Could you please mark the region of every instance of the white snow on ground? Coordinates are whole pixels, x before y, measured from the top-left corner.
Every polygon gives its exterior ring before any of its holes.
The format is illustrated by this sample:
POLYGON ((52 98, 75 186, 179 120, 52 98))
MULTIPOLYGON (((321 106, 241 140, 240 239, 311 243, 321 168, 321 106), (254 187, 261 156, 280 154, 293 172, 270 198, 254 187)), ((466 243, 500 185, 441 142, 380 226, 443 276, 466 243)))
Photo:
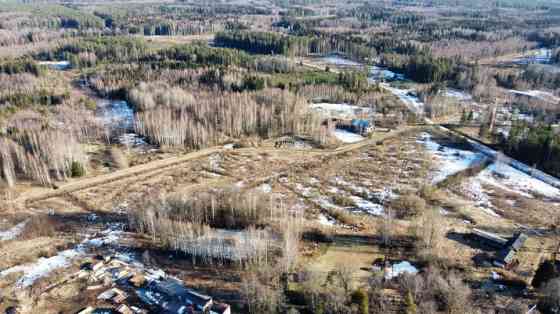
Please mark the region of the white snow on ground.
POLYGON ((467 169, 476 163, 485 158, 483 154, 475 152, 453 148, 441 145, 434 141, 429 133, 422 133, 419 140, 417 142, 424 144, 429 153, 436 159, 435 163, 437 167, 433 174, 432 182, 437 183, 446 179, 447 177, 467 169))
POLYGON ((509 90, 510 93, 517 95, 525 96, 540 99, 540 100, 556 102, 560 101, 560 98, 549 92, 536 90, 521 91, 517 90, 509 90))
POLYGON ((514 192, 526 197, 531 197, 535 194, 551 198, 560 198, 560 191, 559 189, 548 184, 508 165, 500 162, 492 164, 480 173, 476 178, 482 181, 482 183, 494 186, 510 192, 514 192))
POLYGON ((362 66, 362 64, 339 56, 334 55, 326 57, 322 58, 321 57, 321 61, 329 64, 340 66, 356 66, 354 67, 362 66))
POLYGON ((135 133, 124 133, 118 137, 118 142, 130 148, 142 147, 147 146, 147 143, 144 138, 135 133))
POLYGON ((134 117, 134 112, 133 110, 126 101, 114 101, 104 100, 97 103, 97 115, 105 125, 109 126, 113 128, 131 129, 133 125, 134 117))
POLYGON ((9 274, 23 272, 23 276, 19 278, 16 284, 17 287, 24 288, 31 286, 37 279, 47 276, 51 272, 57 269, 70 266, 71 260, 83 253, 82 249, 72 249, 68 250, 62 251, 55 256, 47 258, 39 258, 35 263, 15 266, 0 272, 0 277, 4 277, 9 274))
POLYGON ((326 226, 333 226, 336 224, 336 220, 331 217, 324 214, 319 214, 318 221, 319 224, 326 226))
POLYGON ((411 264, 410 262, 406 261, 402 261, 402 262, 395 264, 393 264, 389 271, 385 274, 385 278, 387 279, 391 279, 397 277, 401 274, 405 273, 414 274, 418 273, 418 269, 411 264))
POLYGON ((270 193, 272 190, 272 188, 270 184, 263 184, 258 187, 258 188, 261 192, 266 193, 270 193))
POLYGON ((370 74, 368 79, 372 82, 376 82, 382 80, 404 80, 405 76, 402 74, 396 73, 387 69, 376 66, 372 66, 371 68, 370 66, 370 74))
POLYGON ((0 231, 0 241, 5 241, 14 239, 22 233, 25 227, 29 220, 26 220, 22 222, 9 229, 4 231, 0 231))
POLYGON ((70 66, 70 62, 68 61, 41 61, 37 63, 40 65, 44 65, 52 69, 57 70, 64 70, 69 68, 70 66))
POLYGON ((312 195, 313 189, 309 187, 306 187, 299 183, 296 183, 295 188, 300 194, 306 197, 308 197, 312 195))
POLYGON ((333 135, 340 141, 344 143, 354 143, 359 142, 365 139, 364 137, 356 133, 355 133, 340 129, 336 129, 333 131, 333 135))
POLYGON ((358 115, 369 114, 372 110, 369 108, 351 105, 343 103, 342 104, 326 103, 318 103, 314 104, 311 104, 310 107, 313 110, 322 113, 327 116, 331 117, 350 118, 354 118, 358 116, 358 115))
POLYGON ((469 198, 475 201, 478 206, 487 207, 494 207, 490 201, 489 197, 484 190, 482 186, 480 181, 475 178, 471 178, 463 183, 463 193, 469 198))
POLYGON ((451 89, 447 89, 446 94, 447 97, 455 98, 461 101, 467 101, 472 100, 472 96, 469 94, 465 92, 459 90, 451 89))
POLYGON ((424 108, 424 103, 421 102, 418 97, 413 94, 414 90, 401 89, 394 87, 382 82, 381 86, 388 90, 396 96, 408 106, 410 110, 414 112, 419 114, 423 112, 424 108))
POLYGON ((384 215, 384 208, 382 205, 373 203, 369 201, 359 197, 356 196, 352 196, 350 197, 355 204, 358 209, 368 214, 376 216, 380 216, 384 215))
POLYGON ((37 280, 47 276, 54 270, 70 266, 72 259, 85 254, 88 247, 98 247, 102 245, 115 243, 118 239, 121 233, 122 225, 118 224, 114 224, 102 232, 100 237, 91 239, 87 239, 72 249, 65 250, 60 252, 56 255, 48 258, 40 258, 34 263, 19 265, 7 269, 0 272, 0 278, 1 278, 13 273, 22 273, 22 276, 16 281, 16 286, 20 288, 26 288, 32 285, 37 280))

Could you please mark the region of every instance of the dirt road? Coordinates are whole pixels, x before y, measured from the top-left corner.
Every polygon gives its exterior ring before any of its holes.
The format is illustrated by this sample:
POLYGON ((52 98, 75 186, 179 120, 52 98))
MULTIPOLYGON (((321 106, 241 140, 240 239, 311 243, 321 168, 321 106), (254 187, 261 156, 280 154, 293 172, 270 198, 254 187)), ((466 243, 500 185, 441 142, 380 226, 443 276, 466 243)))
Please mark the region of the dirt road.
MULTIPOLYGON (((15 203, 22 204, 60 196, 104 184, 136 176, 141 177, 145 177, 179 165, 183 163, 205 157, 215 153, 222 153, 229 150, 223 147, 212 147, 183 155, 178 157, 172 157, 155 161, 106 174, 93 177, 74 180, 63 185, 59 185, 57 189, 36 189, 27 191, 18 196, 14 201, 15 203)), ((307 150, 285 149, 263 148, 243 148, 235 150, 241 152, 264 153, 279 153, 289 155, 296 157, 301 154, 318 156, 342 154, 351 151, 357 150, 370 145, 374 145, 385 140, 399 135, 406 132, 420 127, 418 126, 406 126, 396 131, 376 134, 373 137, 360 142, 346 145, 330 150, 323 150, 315 149, 307 150)))

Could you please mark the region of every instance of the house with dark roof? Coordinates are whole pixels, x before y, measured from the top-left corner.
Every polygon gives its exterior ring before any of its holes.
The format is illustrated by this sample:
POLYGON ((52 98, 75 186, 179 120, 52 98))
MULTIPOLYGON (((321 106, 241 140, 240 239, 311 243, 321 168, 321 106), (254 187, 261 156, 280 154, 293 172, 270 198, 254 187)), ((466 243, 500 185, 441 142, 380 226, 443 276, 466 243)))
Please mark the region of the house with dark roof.
POLYGON ((488 232, 475 228, 472 229, 472 234, 481 242, 491 247, 498 249, 502 249, 508 242, 508 240, 496 234, 488 232))
POLYGON ((230 314, 231 310, 228 304, 214 302, 212 297, 197 292, 184 286, 181 281, 173 278, 168 278, 161 280, 155 280, 150 282, 146 288, 146 290, 159 297, 155 302, 151 302, 159 305, 165 313, 193 314, 198 313, 223 314, 230 314))

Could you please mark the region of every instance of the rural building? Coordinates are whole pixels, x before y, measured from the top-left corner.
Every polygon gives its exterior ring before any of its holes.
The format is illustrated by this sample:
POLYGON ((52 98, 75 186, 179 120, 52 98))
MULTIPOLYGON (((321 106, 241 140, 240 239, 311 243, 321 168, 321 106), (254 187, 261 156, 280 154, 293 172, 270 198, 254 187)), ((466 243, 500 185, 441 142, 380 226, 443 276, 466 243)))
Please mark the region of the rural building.
POLYGON ((514 263, 516 254, 518 253, 528 239, 527 235, 523 233, 519 233, 514 236, 506 247, 499 252, 495 261, 494 262, 495 265, 501 267, 506 267, 506 268, 514 263))
POLYGON ((231 310, 229 305, 221 303, 214 303, 212 297, 198 293, 183 286, 181 282, 172 278, 161 280, 151 281, 147 287, 148 290, 159 293, 163 298, 166 312, 182 313, 186 314, 195 313, 206 313, 229 314, 231 310))
POLYGON ((508 242, 508 240, 498 235, 478 229, 474 228, 473 227, 472 234, 484 244, 497 249, 502 249, 508 242))

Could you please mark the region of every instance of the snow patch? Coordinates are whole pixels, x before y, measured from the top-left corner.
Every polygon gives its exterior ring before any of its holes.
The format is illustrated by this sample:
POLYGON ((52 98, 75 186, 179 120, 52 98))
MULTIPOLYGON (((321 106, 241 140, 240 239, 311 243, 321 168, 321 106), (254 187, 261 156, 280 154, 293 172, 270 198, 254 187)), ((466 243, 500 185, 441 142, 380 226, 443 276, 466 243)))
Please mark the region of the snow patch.
POLYGON ((424 103, 420 101, 416 95, 414 90, 406 89, 401 89, 393 87, 386 83, 382 83, 381 86, 386 89, 392 93, 396 96, 408 106, 410 110, 418 114, 423 113, 424 107, 424 103))
POLYGON ((133 110, 126 101, 118 101, 102 100, 97 103, 97 116, 106 126, 119 129, 133 129, 134 114, 133 110))
POLYGON ((102 236, 97 238, 85 240, 74 248, 62 251, 56 255, 48 258, 41 257, 34 263, 19 265, 7 269, 0 272, 0 278, 1 278, 13 273, 22 273, 22 276, 16 281, 16 287, 21 288, 26 288, 34 284, 35 281, 39 279, 47 276, 54 270, 70 266, 72 259, 84 255, 86 252, 87 248, 91 246, 96 247, 107 244, 112 244, 116 243, 122 231, 122 224, 113 224, 107 229, 101 232, 102 236))
POLYGON ((448 177, 469 168, 478 162, 482 161, 485 158, 483 154, 475 152, 444 146, 439 144, 433 140, 431 135, 427 133, 422 133, 419 140, 417 140, 418 143, 422 143, 428 151, 436 160, 437 168, 433 174, 432 182, 437 183, 443 181, 448 177))
POLYGON ((371 215, 376 216, 382 216, 384 213, 384 208, 382 205, 373 203, 369 201, 359 197, 355 196, 351 196, 352 201, 354 202, 356 206, 359 210, 371 215))
POLYGON ((270 193, 272 190, 272 186, 269 184, 263 184, 258 187, 258 188, 261 192, 266 193, 270 193))
POLYGON ((357 67, 362 66, 362 64, 342 57, 335 55, 331 55, 333 56, 328 56, 320 59, 322 62, 338 66, 348 66, 357 67))
POLYGON ((454 89, 447 89, 445 95, 448 97, 455 98, 461 101, 468 101, 472 100, 472 96, 466 92, 454 89))
POLYGON ((549 92, 536 90, 521 91, 517 90, 509 90, 510 93, 517 95, 525 96, 540 99, 540 100, 556 102, 560 101, 560 98, 549 92))
POLYGON ((70 68, 70 62, 68 61, 41 61, 37 63, 40 65, 44 65, 51 69, 58 70, 65 70, 69 68, 70 68))
POLYGON ((507 191, 516 193, 525 197, 532 198, 534 194, 552 198, 560 198, 560 190, 515 168, 502 162, 495 162, 480 173, 477 177, 482 182, 485 184, 491 185, 507 191))
POLYGON ((22 233, 26 225, 29 221, 29 219, 28 219, 24 221, 7 230, 4 231, 0 231, 0 241, 5 241, 14 239, 22 233))
POLYGON ((372 113, 372 109, 364 107, 356 106, 343 103, 339 104, 329 103, 317 103, 315 104, 311 104, 310 108, 315 111, 323 114, 330 117, 349 118, 354 118, 360 115, 368 114, 372 113))
POLYGON ((344 143, 354 143, 359 142, 365 139, 364 137, 356 133, 355 133, 340 129, 335 129, 333 132, 334 136, 340 141, 344 143))
POLYGON ((391 268, 386 272, 385 277, 387 279, 391 279, 397 277, 403 273, 416 274, 418 273, 418 269, 411 264, 410 262, 406 261, 402 261, 402 262, 395 264, 393 264, 391 268))
POLYGON ((318 219, 318 223, 325 226, 333 226, 336 224, 336 220, 333 218, 324 214, 319 214, 318 219))

